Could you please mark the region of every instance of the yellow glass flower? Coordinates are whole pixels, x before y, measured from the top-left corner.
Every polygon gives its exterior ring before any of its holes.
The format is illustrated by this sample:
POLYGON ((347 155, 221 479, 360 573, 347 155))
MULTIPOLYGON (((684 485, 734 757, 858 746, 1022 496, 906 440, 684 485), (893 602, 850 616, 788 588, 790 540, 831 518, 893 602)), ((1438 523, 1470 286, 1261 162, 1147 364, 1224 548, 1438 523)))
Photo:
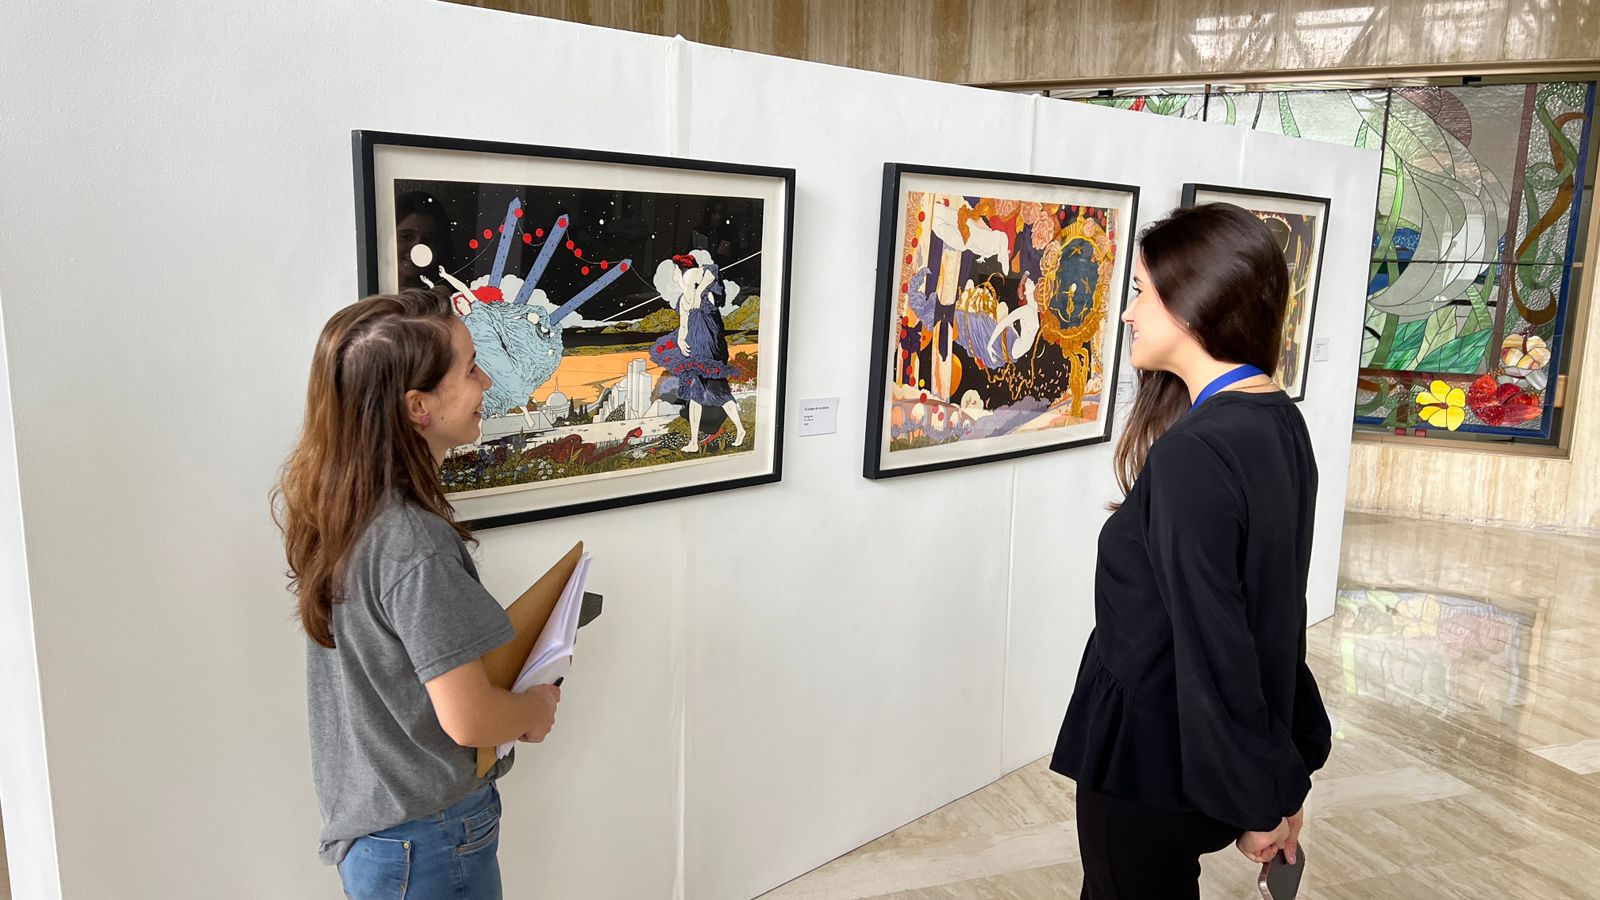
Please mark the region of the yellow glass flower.
POLYGON ((1420 392, 1416 399, 1422 419, 1431 426, 1455 431, 1461 427, 1465 419, 1466 392, 1458 387, 1452 387, 1441 380, 1434 380, 1428 390, 1420 392))

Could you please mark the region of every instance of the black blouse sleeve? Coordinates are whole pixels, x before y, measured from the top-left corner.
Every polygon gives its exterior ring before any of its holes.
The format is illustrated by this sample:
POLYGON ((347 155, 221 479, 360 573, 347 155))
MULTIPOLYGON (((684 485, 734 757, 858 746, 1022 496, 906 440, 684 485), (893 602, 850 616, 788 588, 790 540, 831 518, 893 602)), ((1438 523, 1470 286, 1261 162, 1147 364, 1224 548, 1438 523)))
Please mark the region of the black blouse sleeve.
POLYGON ((1313 674, 1305 662, 1303 652, 1302 659, 1297 668, 1297 679, 1292 732, 1295 743, 1308 773, 1319 771, 1326 763, 1331 753, 1331 724, 1313 674))
POLYGON ((1287 726, 1271 715, 1263 692, 1254 636, 1247 618, 1241 571, 1246 528, 1245 499, 1236 478, 1210 446, 1193 434, 1178 431, 1158 441, 1148 458, 1146 474, 1150 479, 1146 525, 1147 549, 1159 592, 1172 622, 1177 689, 1181 768, 1185 797, 1207 815, 1246 831, 1269 831, 1300 807, 1311 787, 1306 762, 1287 726))

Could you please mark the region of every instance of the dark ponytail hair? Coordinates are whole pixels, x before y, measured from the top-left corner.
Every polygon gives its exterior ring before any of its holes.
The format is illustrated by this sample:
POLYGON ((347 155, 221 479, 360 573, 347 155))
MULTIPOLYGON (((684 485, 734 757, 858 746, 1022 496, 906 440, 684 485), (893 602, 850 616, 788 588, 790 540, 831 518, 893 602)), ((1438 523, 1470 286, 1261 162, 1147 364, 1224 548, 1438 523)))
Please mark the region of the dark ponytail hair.
MULTIPOLYGON (((1168 311, 1210 356, 1220 361, 1253 365, 1274 376, 1281 360, 1282 330, 1288 302, 1289 280, 1284 256, 1267 226, 1252 214, 1233 204, 1214 203, 1178 210, 1147 228, 1142 235, 1140 252, 1153 287, 1168 311)), ((1125 496, 1136 481, 1151 446, 1191 407, 1187 385, 1176 375, 1163 371, 1140 371, 1137 398, 1114 455, 1116 474, 1125 496)))

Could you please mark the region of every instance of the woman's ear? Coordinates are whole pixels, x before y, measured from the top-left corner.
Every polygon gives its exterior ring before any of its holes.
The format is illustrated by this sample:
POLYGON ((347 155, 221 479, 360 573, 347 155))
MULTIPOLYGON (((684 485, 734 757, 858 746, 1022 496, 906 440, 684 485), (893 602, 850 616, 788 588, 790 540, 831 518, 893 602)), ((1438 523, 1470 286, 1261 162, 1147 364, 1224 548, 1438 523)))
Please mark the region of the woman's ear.
POLYGON ((428 398, 423 392, 416 390, 410 390, 405 393, 403 400, 408 421, 417 429, 425 429, 431 425, 431 413, 427 410, 428 398))

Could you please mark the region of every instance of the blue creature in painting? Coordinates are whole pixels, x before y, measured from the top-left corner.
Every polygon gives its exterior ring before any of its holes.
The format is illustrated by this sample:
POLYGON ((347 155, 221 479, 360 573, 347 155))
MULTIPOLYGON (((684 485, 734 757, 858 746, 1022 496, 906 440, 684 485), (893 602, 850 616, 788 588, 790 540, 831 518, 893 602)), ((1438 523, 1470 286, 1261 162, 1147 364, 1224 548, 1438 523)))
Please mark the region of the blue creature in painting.
POLYGON ((514 198, 509 204, 488 283, 472 289, 442 268, 439 275, 456 290, 452 297, 453 307, 471 333, 480 365, 494 383, 484 399, 485 416, 498 416, 527 403, 529 396, 555 373, 564 352, 562 321, 630 269, 631 259, 609 267, 595 280, 553 312, 528 304, 558 244, 570 225, 567 215, 558 217, 530 271, 514 298, 507 299, 502 288, 511 241, 522 213, 521 201, 514 198))

